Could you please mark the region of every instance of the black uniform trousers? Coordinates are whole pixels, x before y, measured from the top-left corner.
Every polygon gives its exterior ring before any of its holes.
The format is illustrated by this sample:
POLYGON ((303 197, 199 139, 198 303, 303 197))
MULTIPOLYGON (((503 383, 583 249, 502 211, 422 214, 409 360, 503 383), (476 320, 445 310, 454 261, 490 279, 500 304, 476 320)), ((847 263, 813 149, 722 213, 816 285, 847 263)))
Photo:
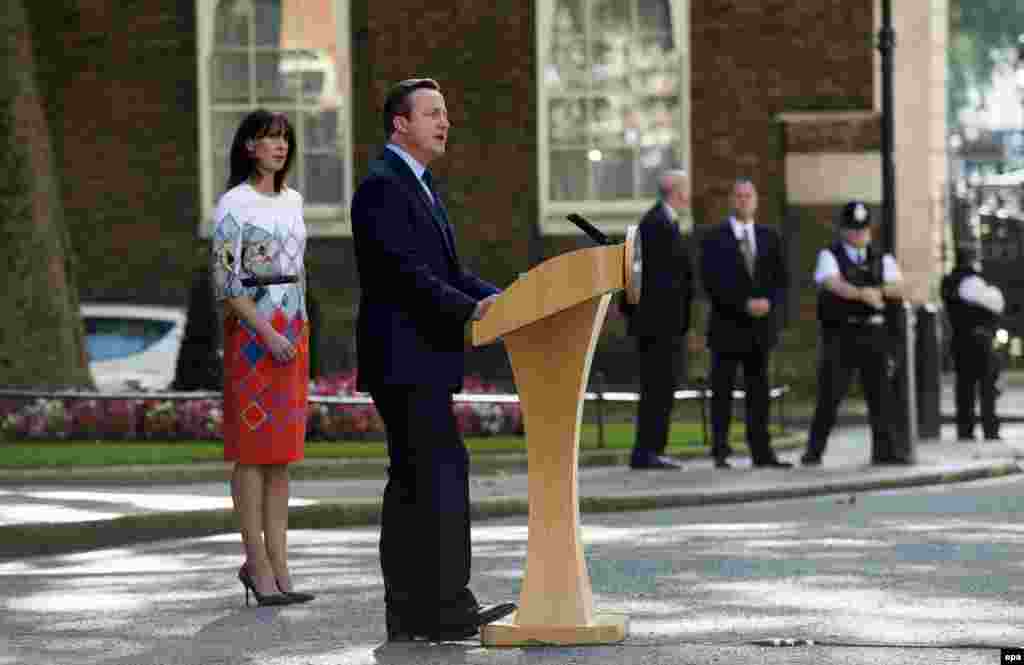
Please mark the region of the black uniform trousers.
POLYGON ((638 405, 636 437, 631 460, 634 464, 641 464, 663 454, 667 446, 675 391, 680 373, 685 371, 680 364, 686 362, 683 350, 684 337, 659 336, 655 337, 644 336, 636 338, 638 367, 640 379, 640 400, 638 405))
POLYGON ((976 423, 976 405, 980 399, 980 410, 982 429, 986 438, 996 438, 999 433, 999 422, 996 415, 995 404, 997 397, 996 382, 999 371, 998 361, 992 347, 993 332, 983 329, 973 332, 969 331, 963 334, 954 334, 951 347, 956 375, 955 384, 956 417, 958 438, 972 438, 976 423))
POLYGON ((769 353, 756 347, 745 352, 721 352, 712 350, 710 387, 712 391, 711 403, 712 437, 712 458, 723 459, 732 452, 729 442, 729 431, 732 414, 733 391, 738 368, 742 364, 744 377, 746 438, 753 464, 767 463, 777 459, 771 447, 768 426, 770 399, 770 389, 767 370, 769 353))
POLYGON ((854 371, 858 371, 867 404, 872 438, 872 461, 887 461, 894 450, 892 426, 894 414, 887 407, 886 388, 889 384, 888 373, 890 335, 884 326, 862 325, 846 325, 836 329, 826 328, 822 332, 817 383, 817 399, 809 436, 806 456, 819 459, 824 452, 829 435, 835 424, 839 406, 847 394, 854 371))
POLYGON ((410 625, 432 628, 459 622, 478 603, 468 587, 471 566, 470 511, 468 476, 468 454, 457 428, 450 389, 437 386, 392 386, 369 390, 386 427, 389 461, 388 478, 383 498, 380 555, 388 611, 401 617, 410 625))

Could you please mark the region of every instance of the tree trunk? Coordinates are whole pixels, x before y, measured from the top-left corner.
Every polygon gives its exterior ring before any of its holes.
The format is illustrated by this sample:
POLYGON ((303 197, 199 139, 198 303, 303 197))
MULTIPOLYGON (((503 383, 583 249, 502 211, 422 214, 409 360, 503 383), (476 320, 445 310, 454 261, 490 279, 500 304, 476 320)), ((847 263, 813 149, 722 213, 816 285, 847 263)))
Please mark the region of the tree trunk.
POLYGON ((70 246, 58 189, 50 135, 37 87, 30 30, 23 0, 0 1, 0 268, 4 273, 0 278, 0 387, 58 388, 91 386, 70 246))

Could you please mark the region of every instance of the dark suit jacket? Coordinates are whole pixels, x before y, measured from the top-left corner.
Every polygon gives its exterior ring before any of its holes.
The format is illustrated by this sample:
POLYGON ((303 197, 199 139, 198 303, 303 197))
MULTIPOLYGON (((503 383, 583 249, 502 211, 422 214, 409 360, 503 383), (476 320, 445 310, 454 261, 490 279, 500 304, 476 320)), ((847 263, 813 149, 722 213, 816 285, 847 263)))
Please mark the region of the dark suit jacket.
POLYGON ((637 337, 679 337, 685 335, 689 327, 691 302, 694 294, 692 265, 687 241, 680 232, 677 225, 671 220, 662 203, 658 202, 644 215, 638 227, 642 254, 641 299, 636 305, 629 304, 624 297, 620 300, 620 308, 627 318, 627 334, 637 337))
POLYGON ((384 149, 380 157, 370 164, 368 173, 357 189, 352 202, 353 239, 361 290, 357 328, 358 390, 368 391, 372 387, 427 385, 447 387, 455 391, 461 387, 464 369, 464 327, 479 300, 498 291, 496 287, 465 272, 459 264, 453 235, 443 204, 436 208, 408 165, 390 149, 384 149))
POLYGON ((772 228, 755 224, 756 261, 753 279, 747 272, 731 223, 727 220, 706 233, 702 242, 701 277, 710 302, 710 312, 707 331, 708 345, 712 350, 722 352, 744 352, 757 349, 768 351, 777 344, 780 329, 784 322, 784 311, 790 278, 779 233, 772 228), (771 312, 766 317, 754 318, 747 313, 746 303, 749 298, 768 298, 771 302, 771 312))

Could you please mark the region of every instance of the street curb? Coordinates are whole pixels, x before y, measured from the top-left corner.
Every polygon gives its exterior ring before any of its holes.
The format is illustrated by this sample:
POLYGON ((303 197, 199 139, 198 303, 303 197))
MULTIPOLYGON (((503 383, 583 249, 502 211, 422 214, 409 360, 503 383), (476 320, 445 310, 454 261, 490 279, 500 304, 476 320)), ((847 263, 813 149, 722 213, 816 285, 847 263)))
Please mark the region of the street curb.
MULTIPOLYGON (((0 526, 0 561, 25 557, 62 554, 93 549, 137 544, 159 540, 197 537, 233 532, 237 529, 233 513, 229 510, 193 511, 146 513, 93 522, 0 526)), ((935 471, 905 476, 856 479, 788 487, 714 491, 703 493, 661 493, 619 496, 586 496, 580 498, 580 511, 584 513, 602 513, 733 504, 945 484, 1003 477, 1021 473, 1024 469, 1018 462, 1001 462, 993 465, 953 471, 935 471)), ((349 500, 290 508, 289 523, 291 529, 349 528, 378 525, 380 521, 380 500, 349 500)), ((472 518, 478 521, 528 515, 528 500, 519 496, 475 500, 471 507, 472 518)))
MULTIPOLYGON (((158 465, 128 465, 105 467, 75 467, 40 469, 0 469, 0 486, 20 485, 34 483, 73 484, 105 483, 114 484, 178 484, 204 482, 228 482, 232 468, 229 462, 197 462, 192 464, 158 465)), ((290 477, 294 480, 385 478, 388 461, 386 457, 372 458, 329 458, 307 459, 290 465, 290 477)), ((471 457, 471 473, 475 475, 488 475, 500 472, 527 472, 527 456, 525 452, 519 453, 478 453, 471 457)), ((579 467, 624 466, 629 463, 631 451, 627 449, 586 449, 579 453, 579 467)), ((800 432, 774 438, 772 444, 774 450, 781 451, 802 448, 807 435, 800 432)), ((673 451, 673 456, 683 460, 709 458, 709 448, 699 447, 673 451)), ((747 453, 746 446, 740 444, 734 448, 739 456, 747 453)))

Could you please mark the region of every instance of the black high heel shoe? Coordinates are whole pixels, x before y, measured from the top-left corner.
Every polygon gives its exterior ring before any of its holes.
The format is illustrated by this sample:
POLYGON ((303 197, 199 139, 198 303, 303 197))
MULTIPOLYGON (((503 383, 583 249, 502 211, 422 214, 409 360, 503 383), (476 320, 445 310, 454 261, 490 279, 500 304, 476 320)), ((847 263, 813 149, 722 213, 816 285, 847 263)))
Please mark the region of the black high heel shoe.
POLYGON ((282 589, 279 582, 275 578, 275 583, 280 592, 293 600, 291 601, 296 604, 308 602, 315 599, 315 595, 310 593, 293 591, 286 591, 282 589))
POLYGON ((291 604, 297 602, 284 593, 272 594, 262 594, 255 588, 255 584, 245 565, 239 568, 238 579, 242 583, 246 593, 246 606, 249 607, 249 595, 250 591, 255 596, 258 606, 281 606, 291 604))

